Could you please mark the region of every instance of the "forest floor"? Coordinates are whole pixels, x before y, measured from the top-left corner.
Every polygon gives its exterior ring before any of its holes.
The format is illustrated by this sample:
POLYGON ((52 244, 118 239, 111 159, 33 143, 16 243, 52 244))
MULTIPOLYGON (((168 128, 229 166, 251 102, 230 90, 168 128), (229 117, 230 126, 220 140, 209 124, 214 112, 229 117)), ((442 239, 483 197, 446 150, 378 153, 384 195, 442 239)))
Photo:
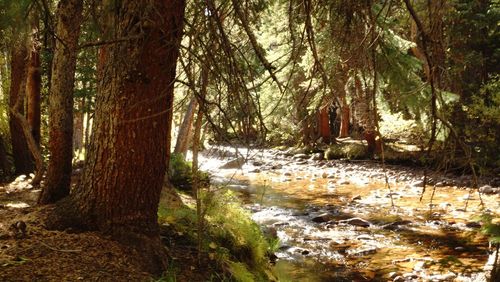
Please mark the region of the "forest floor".
MULTIPOLYGON (((136 251, 112 240, 105 236, 95 232, 89 232, 77 233, 70 230, 62 231, 47 230, 41 221, 51 207, 37 207, 35 203, 40 190, 32 189, 29 183, 29 178, 20 177, 11 183, 0 185, 0 281, 170 281, 167 276, 161 280, 142 270, 136 251)), ((168 244, 169 260, 171 265, 175 261, 175 278, 179 281, 202 281, 206 279, 205 273, 209 270, 198 268, 196 250, 189 241, 176 240, 176 244, 168 244)), ((164 234, 169 230, 162 230, 162 236, 172 238, 173 234, 164 234)))

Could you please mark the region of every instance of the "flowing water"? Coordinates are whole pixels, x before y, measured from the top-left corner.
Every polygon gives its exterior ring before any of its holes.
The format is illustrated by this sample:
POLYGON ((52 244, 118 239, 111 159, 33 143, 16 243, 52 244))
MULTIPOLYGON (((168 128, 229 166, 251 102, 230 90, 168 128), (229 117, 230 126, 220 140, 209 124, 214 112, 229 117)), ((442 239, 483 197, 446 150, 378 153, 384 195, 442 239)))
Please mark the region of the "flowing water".
POLYGON ((237 169, 215 169, 228 159, 204 158, 201 163, 214 175, 213 182, 238 194, 245 205, 252 212, 252 216, 268 235, 279 239, 275 269, 283 281, 484 281, 484 267, 489 257, 487 239, 478 232, 480 225, 476 217, 484 212, 499 216, 500 206, 499 195, 480 195, 470 189, 456 187, 461 183, 452 177, 433 177, 435 186, 427 186, 422 198, 421 171, 398 167, 389 167, 386 171, 378 164, 368 162, 322 161, 305 160, 305 156, 287 156, 277 151, 265 150, 247 159, 247 164, 237 169), (481 211, 481 200, 485 208, 481 211))

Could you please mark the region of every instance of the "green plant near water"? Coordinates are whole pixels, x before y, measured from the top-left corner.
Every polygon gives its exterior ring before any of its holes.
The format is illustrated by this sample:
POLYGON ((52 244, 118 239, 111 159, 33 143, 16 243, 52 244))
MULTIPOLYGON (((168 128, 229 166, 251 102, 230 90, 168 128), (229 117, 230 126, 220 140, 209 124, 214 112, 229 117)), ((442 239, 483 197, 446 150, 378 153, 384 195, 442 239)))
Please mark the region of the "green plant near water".
MULTIPOLYGON (((173 153, 170 158, 169 167, 169 178, 171 183, 178 189, 185 191, 191 191, 193 180, 192 167, 192 163, 186 160, 183 154, 173 153)), ((199 178, 202 184, 209 184, 209 177, 207 173, 199 170, 199 178)))
POLYGON ((481 231, 489 237, 489 241, 492 247, 495 252, 495 258, 492 270, 491 269, 490 277, 491 281, 498 281, 500 278, 500 236, 500 220, 494 217, 490 214, 485 214, 481 216, 483 224, 481 231))
MULTIPOLYGON (((205 212, 205 226, 202 250, 208 257, 216 262, 219 268, 225 272, 230 280, 243 281, 264 281, 275 280, 274 275, 270 270, 269 259, 268 255, 271 251, 271 245, 276 249, 277 242, 269 243, 256 223, 251 220, 249 213, 242 208, 239 202, 231 192, 208 192, 204 191, 201 195, 205 212)), ((169 225, 175 232, 183 234, 189 237, 193 244, 197 243, 197 219, 195 207, 187 205, 180 208, 170 209, 161 206, 158 214, 160 223, 169 225)))

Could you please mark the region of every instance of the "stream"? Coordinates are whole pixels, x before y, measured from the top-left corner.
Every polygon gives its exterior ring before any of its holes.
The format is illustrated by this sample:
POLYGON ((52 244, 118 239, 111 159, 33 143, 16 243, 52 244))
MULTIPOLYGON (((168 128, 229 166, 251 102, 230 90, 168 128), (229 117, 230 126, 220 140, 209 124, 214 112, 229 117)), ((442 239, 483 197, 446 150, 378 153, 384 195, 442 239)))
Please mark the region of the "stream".
POLYGON ((466 177, 437 174, 432 175, 421 200, 423 188, 423 169, 397 166, 382 166, 379 162, 338 160, 326 161, 317 155, 293 154, 287 151, 238 149, 238 154, 230 147, 217 147, 207 151, 200 157, 201 169, 211 172, 213 184, 235 192, 267 235, 279 239, 279 247, 276 253, 275 270, 283 281, 486 281, 485 274, 493 262, 493 255, 489 249, 487 238, 479 232, 481 224, 477 217, 483 213, 500 216, 500 191, 498 178, 480 186, 481 193, 469 188, 470 180, 466 177))

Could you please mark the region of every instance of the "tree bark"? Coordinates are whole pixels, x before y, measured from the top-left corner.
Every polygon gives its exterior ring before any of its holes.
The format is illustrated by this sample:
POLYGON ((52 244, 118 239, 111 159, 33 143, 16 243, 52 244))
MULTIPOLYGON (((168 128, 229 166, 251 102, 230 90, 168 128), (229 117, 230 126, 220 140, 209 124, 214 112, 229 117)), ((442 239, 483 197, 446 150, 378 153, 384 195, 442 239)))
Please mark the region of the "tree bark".
POLYGON ((76 154, 79 154, 83 148, 84 132, 84 113, 85 101, 85 97, 82 97, 75 103, 79 105, 78 106, 74 116, 74 121, 73 146, 73 150, 77 152, 76 154))
POLYGON ((12 109, 17 108, 15 109, 20 115, 24 115, 24 99, 25 95, 24 95, 27 72, 27 62, 26 60, 28 53, 25 41, 22 39, 17 42, 18 48, 13 48, 11 58, 11 80, 9 100, 10 113, 9 118, 9 125, 12 144, 12 150, 16 175, 30 173, 34 171, 34 165, 22 127, 21 123, 13 114, 12 109))
POLYGON ((327 107, 324 107, 319 110, 318 122, 319 132, 319 136, 322 138, 324 143, 329 143, 331 139, 331 135, 330 126, 329 121, 330 123, 329 115, 329 111, 327 107))
POLYGON ((34 13, 31 20, 31 34, 29 48, 29 60, 26 88, 27 94, 27 119, 30 129, 32 135, 36 144, 39 146, 40 142, 40 136, 41 114, 40 108, 41 96, 41 75, 40 52, 41 46, 39 40, 39 24, 37 15, 34 13))
POLYGON ((176 66, 183 26, 184 1, 163 1, 159 0, 123 1, 109 1, 103 3, 106 22, 103 39, 128 38, 134 39, 107 45, 103 54, 104 66, 100 72, 93 129, 93 136, 87 157, 81 184, 69 198, 58 205, 62 219, 70 220, 65 224, 89 230, 98 230, 121 242, 139 250, 145 269, 150 272, 159 274, 166 266, 166 255, 160 239, 157 218, 157 210, 166 169, 169 134, 176 66))
POLYGON ((173 153, 178 153, 186 155, 188 149, 188 145, 191 133, 192 125, 196 108, 198 107, 198 103, 196 97, 192 97, 189 103, 188 107, 181 124, 177 138, 176 145, 173 153))
POLYGON ((76 51, 80 30, 80 26, 82 18, 83 0, 63 0, 59 2, 57 10, 57 23, 55 31, 58 37, 55 47, 54 56, 52 64, 52 72, 51 91, 49 97, 49 146, 50 156, 47 175, 47 183, 40 195, 39 202, 41 204, 53 203, 61 199, 69 194, 72 169, 73 141, 73 97, 74 79, 77 53, 76 51))
POLYGON ((350 109, 348 105, 346 104, 341 106, 341 122, 340 129, 339 138, 344 138, 349 137, 349 133, 350 127, 349 128, 350 122, 350 109))

